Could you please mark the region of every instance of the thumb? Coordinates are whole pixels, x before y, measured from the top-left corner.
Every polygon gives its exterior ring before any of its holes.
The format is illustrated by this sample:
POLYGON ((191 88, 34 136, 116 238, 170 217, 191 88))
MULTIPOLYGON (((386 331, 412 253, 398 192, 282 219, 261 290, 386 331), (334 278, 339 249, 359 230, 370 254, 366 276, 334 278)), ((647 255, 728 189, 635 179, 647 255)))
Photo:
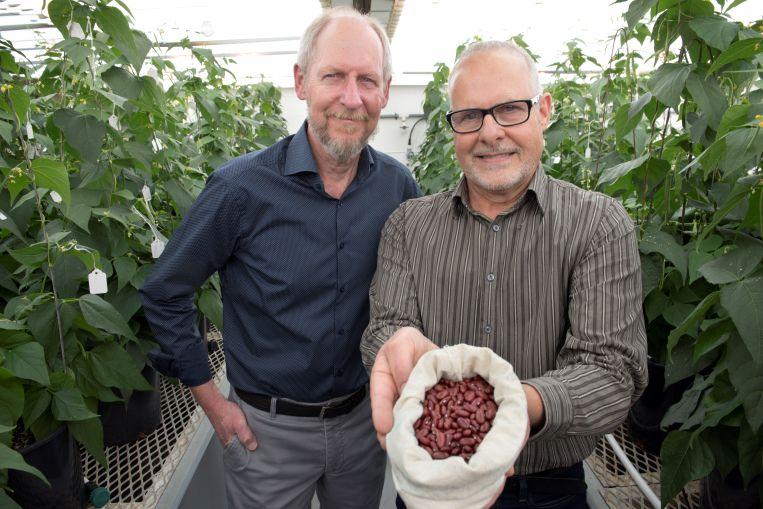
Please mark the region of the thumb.
POLYGON ((257 440, 254 434, 245 421, 239 425, 235 431, 236 434, 239 440, 249 451, 253 451, 257 448, 258 444, 257 440))

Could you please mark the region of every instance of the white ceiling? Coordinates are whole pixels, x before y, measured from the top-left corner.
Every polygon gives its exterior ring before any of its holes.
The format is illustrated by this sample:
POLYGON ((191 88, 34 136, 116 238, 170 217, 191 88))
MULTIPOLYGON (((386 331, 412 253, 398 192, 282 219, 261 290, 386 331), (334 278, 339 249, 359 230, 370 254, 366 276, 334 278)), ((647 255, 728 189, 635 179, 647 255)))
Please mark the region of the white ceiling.
MULTIPOLYGON (((392 41, 394 79, 395 84, 422 84, 429 81, 429 74, 439 60, 451 65, 457 45, 476 35, 486 38, 504 39, 521 33, 534 52, 540 56, 540 70, 547 69, 560 58, 568 40, 579 39, 587 52, 606 64, 611 50, 610 36, 623 24, 621 17, 628 3, 610 4, 611 0, 587 0, 583 3, 559 0, 406 0, 392 41)), ((302 31, 321 10, 321 0, 292 0, 266 1, 240 0, 125 0, 135 19, 135 26, 157 41, 170 42, 186 37, 193 41, 206 42, 217 55, 236 59, 229 66, 242 82, 264 76, 282 86, 291 85, 291 72, 302 31)), ((13 25, 50 24, 41 14, 42 0, 0 0, 0 34, 34 58, 36 46, 61 38, 54 28, 10 30, 13 25)), ((730 12, 733 19, 750 22, 758 18, 760 13, 752 7, 758 1, 750 0, 730 12)), ((193 65, 192 60, 179 49, 162 51, 176 61, 176 65, 193 65)), ((372 9, 382 10, 381 2, 392 4, 392 0, 373 0, 372 9)), ((336 0, 336 5, 351 0, 336 0)))

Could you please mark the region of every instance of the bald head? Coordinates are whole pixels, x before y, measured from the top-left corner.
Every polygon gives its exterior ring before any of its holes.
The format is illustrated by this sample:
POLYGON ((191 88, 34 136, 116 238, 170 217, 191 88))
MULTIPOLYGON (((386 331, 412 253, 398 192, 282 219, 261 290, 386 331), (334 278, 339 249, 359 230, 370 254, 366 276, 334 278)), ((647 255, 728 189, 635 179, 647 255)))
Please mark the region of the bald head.
POLYGON ((479 41, 469 45, 464 49, 454 65, 449 77, 448 87, 450 96, 452 93, 453 85, 461 71, 464 64, 478 54, 491 53, 504 53, 508 56, 517 58, 523 62, 527 71, 527 78, 530 82, 532 86, 532 94, 535 95, 541 92, 538 72, 535 63, 528 53, 524 49, 512 42, 508 41, 479 41))

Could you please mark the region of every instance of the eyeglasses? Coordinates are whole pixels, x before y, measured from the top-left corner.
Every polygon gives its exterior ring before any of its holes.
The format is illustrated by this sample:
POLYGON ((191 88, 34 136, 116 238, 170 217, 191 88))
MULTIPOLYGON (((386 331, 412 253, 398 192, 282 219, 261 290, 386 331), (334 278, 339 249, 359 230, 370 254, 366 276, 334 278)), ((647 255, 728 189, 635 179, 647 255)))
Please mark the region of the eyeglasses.
POLYGON ((539 94, 530 99, 511 101, 499 104, 487 109, 472 108, 448 112, 446 118, 452 130, 457 133, 464 134, 479 131, 483 125, 485 115, 490 114, 499 125, 507 127, 524 123, 528 120, 532 106, 539 101, 541 94, 539 94))

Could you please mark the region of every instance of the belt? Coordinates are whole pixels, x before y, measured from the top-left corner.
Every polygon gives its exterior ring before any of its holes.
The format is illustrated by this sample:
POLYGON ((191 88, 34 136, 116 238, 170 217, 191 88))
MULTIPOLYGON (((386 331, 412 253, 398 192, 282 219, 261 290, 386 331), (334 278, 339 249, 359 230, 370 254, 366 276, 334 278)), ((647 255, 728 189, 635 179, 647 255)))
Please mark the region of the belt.
POLYGON ((245 402, 255 408, 265 411, 271 411, 271 403, 275 400, 275 413, 285 415, 303 417, 310 417, 331 418, 346 414, 352 410, 366 398, 366 386, 364 385, 344 399, 340 401, 325 405, 315 405, 303 404, 253 393, 250 393, 237 388, 234 389, 237 395, 245 402))
POLYGON ((583 478, 573 477, 578 466, 582 467, 582 464, 577 464, 570 467, 548 470, 526 475, 518 475, 510 477, 507 479, 504 491, 521 495, 526 491, 537 493, 560 495, 573 495, 585 493, 587 489, 587 485, 583 478))

